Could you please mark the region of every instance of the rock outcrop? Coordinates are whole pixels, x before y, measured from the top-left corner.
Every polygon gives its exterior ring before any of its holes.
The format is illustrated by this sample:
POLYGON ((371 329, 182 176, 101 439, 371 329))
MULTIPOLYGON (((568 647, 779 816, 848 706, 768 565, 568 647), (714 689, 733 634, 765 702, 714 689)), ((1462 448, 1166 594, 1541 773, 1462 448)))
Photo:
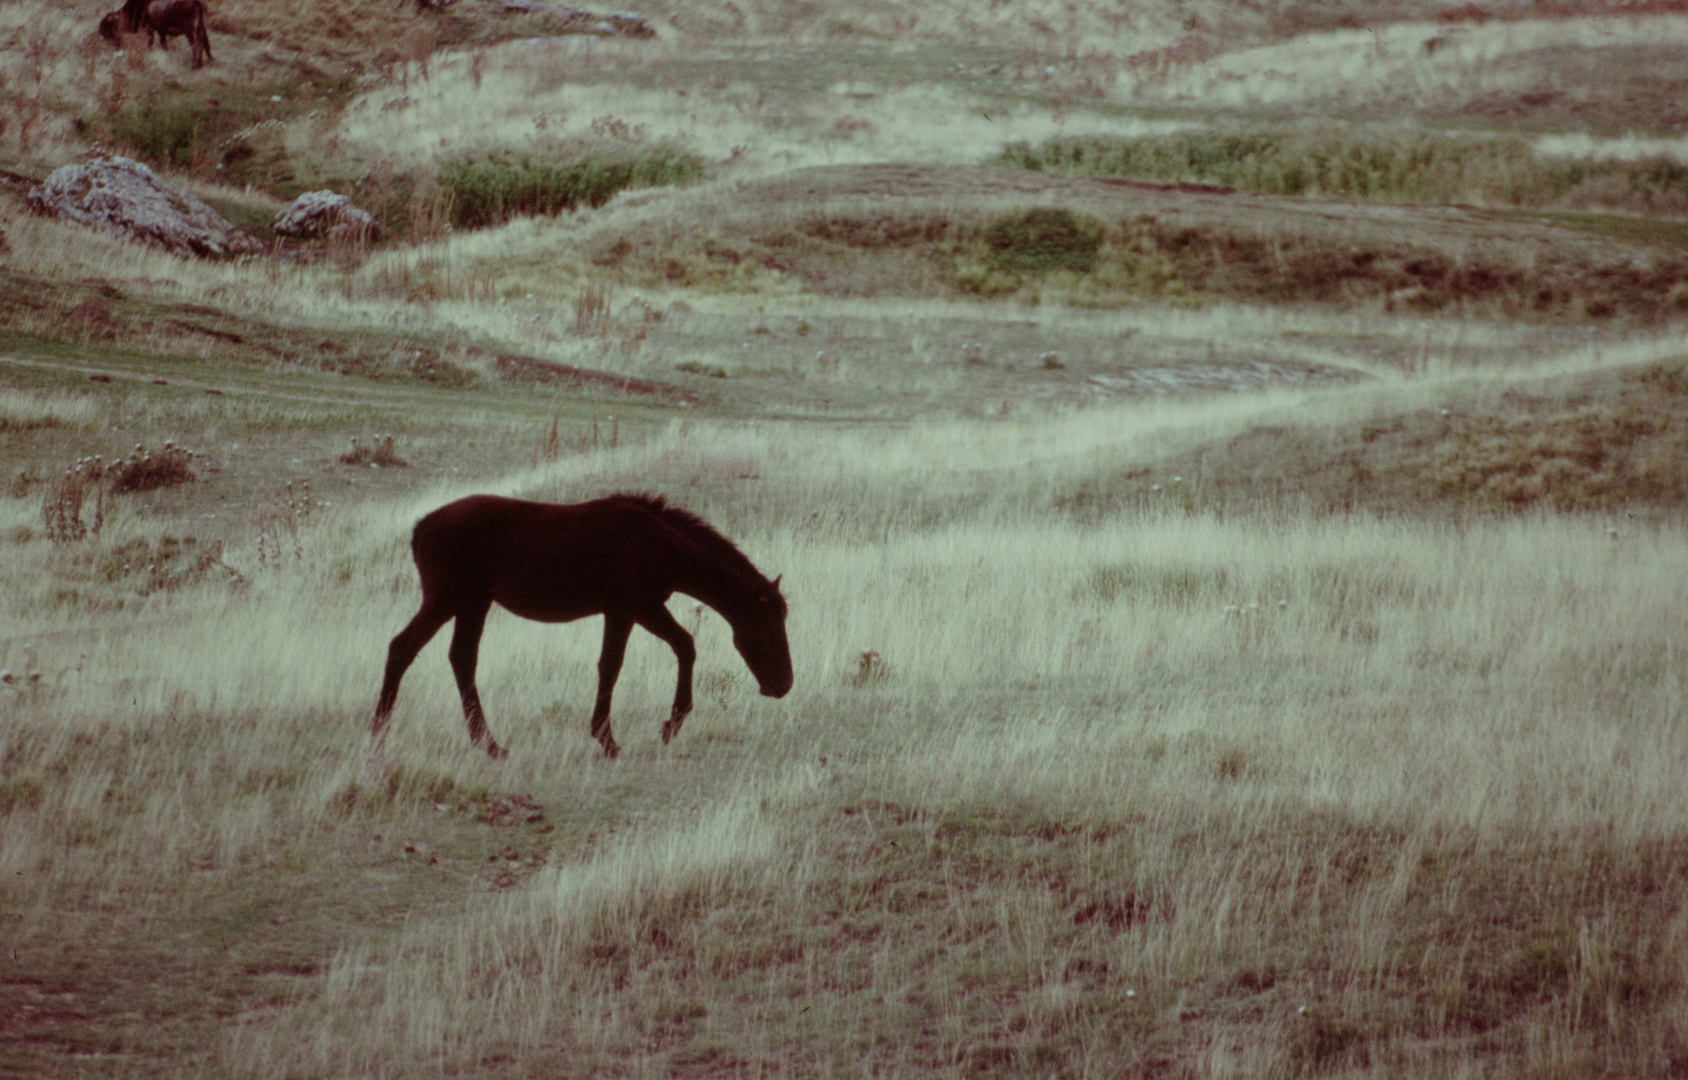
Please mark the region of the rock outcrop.
POLYGON ((297 238, 333 238, 367 236, 374 230, 374 220, 368 212, 352 206, 348 197, 326 189, 303 194, 273 219, 272 228, 279 235, 297 238))
POLYGON ((147 165, 122 157, 102 157, 56 170, 26 196, 29 207, 37 213, 93 228, 111 235, 185 255, 227 257, 261 253, 264 245, 239 230, 199 198, 165 184, 147 165))

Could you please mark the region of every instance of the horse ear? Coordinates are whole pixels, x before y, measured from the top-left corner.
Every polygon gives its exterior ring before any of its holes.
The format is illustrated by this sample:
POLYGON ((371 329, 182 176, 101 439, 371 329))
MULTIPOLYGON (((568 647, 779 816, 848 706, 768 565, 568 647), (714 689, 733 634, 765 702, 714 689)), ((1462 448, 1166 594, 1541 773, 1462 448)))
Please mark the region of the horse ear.
POLYGON ((783 574, 779 574, 772 580, 771 584, 776 593, 779 591, 779 585, 782 578, 783 578, 783 574))

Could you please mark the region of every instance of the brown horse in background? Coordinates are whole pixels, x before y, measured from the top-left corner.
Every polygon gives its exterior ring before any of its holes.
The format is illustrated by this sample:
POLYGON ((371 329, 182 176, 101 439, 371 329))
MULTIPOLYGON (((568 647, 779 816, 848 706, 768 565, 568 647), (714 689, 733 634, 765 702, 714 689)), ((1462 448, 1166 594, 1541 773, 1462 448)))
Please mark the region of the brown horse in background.
POLYGON ((197 69, 212 58, 206 21, 206 8, 202 0, 127 0, 121 8, 102 16, 99 25, 100 36, 115 46, 121 46, 122 36, 145 33, 150 47, 155 35, 160 47, 168 51, 168 37, 185 36, 190 44, 192 69, 197 69))
POLYGON ((558 505, 476 494, 424 515, 415 528, 411 542, 423 593, 421 609, 391 643, 372 728, 372 747, 379 751, 402 678, 420 650, 446 622, 456 619, 449 655, 473 743, 497 758, 506 755, 488 730, 475 683, 479 643, 490 606, 495 602, 520 617, 542 622, 566 622, 597 614, 605 616, 597 692, 589 728, 610 758, 620 752, 610 727, 610 703, 633 626, 641 626, 670 645, 678 662, 677 691, 661 740, 671 741, 692 709, 693 640, 664 605, 675 591, 691 596, 719 612, 732 627, 734 644, 767 697, 783 697, 794 683, 785 625, 787 609, 776 579, 767 580, 741 552, 703 520, 652 495, 622 493, 588 503, 558 505))

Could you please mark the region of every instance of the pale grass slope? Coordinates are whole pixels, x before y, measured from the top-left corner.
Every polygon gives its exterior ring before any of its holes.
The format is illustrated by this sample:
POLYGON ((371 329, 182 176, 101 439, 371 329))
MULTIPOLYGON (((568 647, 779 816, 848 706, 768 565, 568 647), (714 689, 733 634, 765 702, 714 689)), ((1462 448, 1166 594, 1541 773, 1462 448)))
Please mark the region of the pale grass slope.
MULTIPOLYGON (((1513 68, 1504 60, 1541 53, 1545 65, 1574 51, 1688 43, 1688 19, 1678 15, 1604 16, 1520 21, 1498 20, 1482 24, 1407 23, 1305 35, 1286 42, 1230 52, 1175 72, 1163 81, 1145 81, 1121 92, 1122 100, 1177 100, 1224 108, 1262 106, 1308 108, 1344 101, 1349 108, 1370 100, 1410 100, 1427 108, 1484 94, 1517 92, 1520 78, 1540 73, 1532 68, 1513 68)), ((1579 68, 1577 78, 1592 74, 1579 68)))
MULTIPOLYGON (((1542 517, 1438 527, 1404 520, 1213 518, 1150 510, 1083 527, 1050 515, 1046 488, 1177 440, 1283 414, 1286 402, 1095 410, 1016 423, 932 424, 895 436, 691 424, 643 447, 570 459, 511 479, 502 490, 550 498, 647 483, 669 490, 709 459, 752 459, 762 475, 754 501, 701 506, 768 570, 787 574, 799 686, 778 704, 743 693, 704 708, 673 747, 653 745, 672 670, 664 648, 638 637, 618 697, 641 827, 590 855, 564 847, 519 896, 470 901, 460 916, 416 919, 396 944, 348 946, 298 1004, 250 1016, 197 1071, 206 1076, 414 1075, 497 1060, 656 1075, 689 1046, 731 1048, 786 1075, 852 1075, 866 1052, 884 1072, 929 1067, 935 1053, 959 1076, 993 1038, 1021 1044, 973 991, 967 964, 1014 1000, 1013 1014, 1047 1040, 1093 1029, 1082 972, 1103 961, 1154 1010, 1199 1001, 1210 978, 1308 959, 1281 949, 1298 878, 1269 887, 1252 835, 1302 835, 1315 821, 1347 823, 1310 841, 1337 859, 1350 829, 1399 831, 1390 867, 1343 897, 1317 962, 1331 966, 1325 1005, 1361 1017, 1398 974, 1396 929, 1420 910, 1424 861, 1558 836, 1567 852, 1649 846, 1678 835, 1685 818, 1681 612, 1688 608, 1688 558, 1681 531, 1542 517), (879 813, 901 842, 937 844, 984 809, 1134 835, 1130 878, 1162 915, 1121 937, 1046 936, 1081 919, 1047 888, 942 878, 924 895, 987 951, 919 952, 920 930, 899 924, 847 955, 813 935, 864 856, 855 824, 879 813), (652 1023, 675 1034, 647 1058, 652 1023), (1234 857, 1194 856, 1203 838, 1234 857), (861 679, 864 648, 885 665, 861 679)), ((14 702, 4 744, 35 784, 0 824, 0 856, 22 944, 51 931, 54 897, 115 888, 169 868, 254 866, 297 830, 330 829, 361 764, 361 732, 385 641, 416 601, 403 541, 413 515, 449 490, 356 516, 328 516, 305 537, 308 554, 231 595, 213 588, 46 623, 13 606, 3 636, 34 633, 47 686, 14 702)), ((517 764, 498 774, 467 750, 441 644, 431 645, 405 688, 390 750, 407 771, 540 791, 546 803, 615 806, 627 781, 595 760, 582 730, 597 635, 495 616, 483 651, 482 694, 517 764)), ((1296 1000, 1269 999, 1266 1017, 1204 1036, 1242 1068, 1282 1068, 1295 1047, 1296 1000)), ((728 688, 741 666, 720 623, 677 597, 677 614, 700 633, 700 683, 728 688)), ((1601 955, 1631 947, 1616 921, 1585 925, 1579 1002, 1609 1001, 1601 955)), ((1305 396, 1298 409, 1335 415, 1375 396, 1305 396)), ((1551 1011, 1519 1034, 1555 1054, 1551 1011)), ((1681 956, 1680 932, 1654 939, 1664 956, 1681 956)), ((1095 1067, 1122 1064, 1097 1033, 1095 1067)))
MULTIPOLYGON (((857 77, 822 92, 796 88, 774 90, 722 75, 718 82, 677 68, 696 59, 685 42, 607 43, 586 39, 516 42, 441 55, 400 85, 376 87, 338 112, 291 122, 284 139, 299 160, 329 159, 348 174, 383 163, 411 169, 459 156, 541 147, 549 140, 604 140, 611 130, 625 141, 673 144, 716 164, 731 163, 734 177, 815 165, 894 161, 964 163, 982 160, 1011 140, 1037 141, 1066 131, 1069 118, 1044 104, 1025 101, 984 102, 966 89, 932 85, 902 86, 867 64, 857 77), (609 74, 631 66, 646 80, 673 86, 661 90, 615 83, 609 74)), ((1177 130, 1187 123, 1134 120, 1109 123, 1121 135, 1177 130)))
MULTIPOLYGON (((1198 477, 1159 477, 1165 499, 1087 524, 1061 516, 1050 493, 1266 425, 1317 425, 1423 406, 1474 376, 1456 355, 1507 328, 1425 326, 1422 378, 1395 379, 1379 364, 1359 390, 1023 412, 1018 419, 837 430, 691 419, 636 445, 512 473, 491 489, 564 501, 622 488, 658 488, 709 517, 788 589, 798 688, 779 703, 754 696, 722 622, 676 597, 676 617, 699 634, 700 709, 676 744, 655 743, 673 667, 662 645, 636 637, 616 702, 627 755, 606 767, 583 728, 595 676, 596 626, 545 627, 495 615, 483 651, 481 691, 512 761, 496 767, 468 749, 441 636, 418 661, 398 706, 386 784, 361 784, 367 722, 386 644, 418 599, 405 541, 418 514, 467 490, 451 483, 314 519, 296 557, 262 566, 251 541, 223 553, 248 579, 139 596, 117 582, 96 606, 66 603, 59 577, 78 553, 16 538, 37 519, 33 500, 0 505, 0 666, 42 670, 38 686, 0 685, 0 880, 17 979, 44 979, 72 945, 175 954, 209 940, 207 971, 295 934, 315 966, 187 1032, 124 1006, 97 1058, 50 1057, 56 1068, 214 1077, 506 1075, 1117 1075, 1152 1066, 1191 1075, 1587 1076, 1614 1059, 1632 1075, 1667 1075, 1688 1042, 1688 935, 1670 862, 1687 820, 1683 612, 1688 610, 1688 535, 1680 525, 1541 516, 1434 524, 1400 518, 1297 518, 1269 505, 1223 518, 1185 513, 1173 489, 1198 477), (500 895, 469 867, 371 866, 359 854, 440 828, 459 796, 527 790, 568 827, 543 844, 549 867, 500 895), (399 882, 405 887, 365 924, 327 933, 343 901, 399 882), (1624 873, 1660 853, 1662 897, 1625 887, 1624 873), (1606 899, 1562 914, 1530 906, 1585 886, 1606 899), (1525 989, 1499 1009, 1482 997, 1512 973, 1525 989), (295 900, 278 918, 251 915, 280 894, 295 900)), ((520 316, 461 298, 423 308, 329 269, 198 267, 14 221, 15 266, 37 273, 178 281, 161 292, 288 320, 480 331, 541 347, 585 268, 547 266, 573 226, 528 222, 428 250, 467 276, 508 244, 505 287, 550 284, 520 316)), ((1309 317, 1214 309, 1131 317, 1194 341, 1332 329, 1309 317)), ((971 6, 937 5, 899 31, 904 5, 867 5, 854 17, 899 32, 971 33, 971 6)), ((892 113, 949 103, 913 92, 866 103, 882 151, 917 143, 922 127, 892 113)), ((27 428, 90 423, 79 403, 6 391, 0 416, 27 428)), ((370 97, 344 136, 425 159, 428 151, 370 97)), ((1678 356, 1674 331, 1618 348, 1564 354, 1566 371, 1678 356)), ((666 136, 708 145, 773 127, 719 110, 666 136)), ((483 71, 503 138, 530 77, 497 62, 483 71)), ((1052 5, 1038 14, 1070 41, 1100 28, 1104 8, 1052 5)), ((558 102, 575 131, 613 105, 599 90, 558 102)), ((456 130, 463 118, 424 80, 412 108, 456 130)), ((117 515, 90 553, 167 526, 117 515)), ((1294 95, 1272 70, 1234 69, 1255 99, 1294 95)), ((201 1009, 200 970, 173 984, 133 983, 201 1009)), ((750 6, 747 33, 787 33, 781 6, 750 6)), ((468 72, 450 60, 429 77, 462 90, 468 72)), ((737 314, 769 301, 728 297, 702 306, 737 314)), ((665 98, 628 97, 655 117, 665 98)))
MULTIPOLYGON (((1421 865, 1454 833, 1504 845, 1511 837, 1577 836, 1594 827, 1627 846, 1675 834, 1682 819, 1679 651, 1671 642, 1684 601, 1682 543, 1672 531, 1611 539, 1598 527, 1529 521, 1452 533, 1404 524, 1247 525, 1146 517, 1099 531, 959 527, 867 546, 821 540, 799 544, 797 653, 818 658, 781 722, 769 716, 745 729, 743 787, 701 819, 632 836, 609 855, 561 870, 473 922, 417 927, 393 957, 350 952, 337 962, 321 999, 277 1028, 235 1033, 227 1052, 238 1076, 316 1075, 348 1067, 405 1073, 427 1061, 470 1065, 490 1051, 587 1063, 620 1059, 644 1021, 628 990, 662 1001, 663 967, 633 969, 628 989, 613 981, 614 956, 653 926, 678 936, 702 913, 749 903, 795 933, 830 897, 831 860, 849 844, 806 811, 817 770, 763 758, 787 738, 846 763, 819 776, 868 789, 938 823, 972 806, 1035 807, 1057 821, 1128 821, 1146 837, 1176 835, 1190 819, 1293 828, 1310 813, 1407 829, 1394 871, 1349 900, 1356 920, 1333 945, 1338 978, 1387 967, 1394 921, 1423 886, 1421 865), (854 705, 842 677, 862 641, 878 646, 893 668, 881 694, 854 705), (864 708, 886 716, 848 740, 827 732, 825 718, 864 708), (1110 599, 1092 590, 1100 572, 1124 568, 1139 585, 1110 599)), ((1219 859, 1195 866, 1147 841, 1132 874, 1165 894, 1179 914, 1108 955, 1131 978, 1163 987, 1268 950, 1261 899, 1219 859)), ((722 927, 699 943, 704 1041, 761 1050, 768 1065, 806 1075, 849 1075, 850 1065, 765 1027, 799 989, 783 969, 756 991, 736 979, 761 946, 722 927), (727 997, 710 996, 710 971, 727 997)), ((811 997, 819 1024, 878 1027, 890 1038, 904 1013, 885 1004, 914 998, 966 1013, 965 985, 934 985, 888 946, 874 955, 862 998, 811 997)), ((1058 972, 1085 954, 1043 952, 1038 931, 1064 917, 1011 890, 997 901, 993 942, 1039 975, 1016 987, 1028 1010, 1085 1011, 1058 972)), ((1231 1045, 1275 1061, 1269 1030, 1253 1028, 1231 1045)), ((1590 959, 1616 940, 1589 926, 1590 959)))

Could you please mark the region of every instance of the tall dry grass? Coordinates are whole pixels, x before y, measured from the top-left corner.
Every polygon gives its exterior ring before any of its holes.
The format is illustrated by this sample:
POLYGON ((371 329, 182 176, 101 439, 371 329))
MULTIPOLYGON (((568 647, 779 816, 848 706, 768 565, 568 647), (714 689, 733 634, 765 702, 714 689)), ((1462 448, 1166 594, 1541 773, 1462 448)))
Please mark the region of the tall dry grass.
MULTIPOLYGON (((784 572, 799 685, 780 703, 754 697, 721 622, 676 597, 677 616, 699 636, 700 710, 674 745, 655 745, 673 666, 661 644, 638 636, 616 699, 626 755, 607 766, 583 731, 597 642, 591 625, 546 627, 495 616, 483 645, 481 692, 512 762, 495 767, 470 750, 438 641, 408 677, 389 745, 396 771, 365 777, 362 734, 385 641, 416 603, 403 541, 409 521, 456 490, 313 518, 299 559, 253 575, 244 591, 213 584, 100 612, 9 603, 1 640, 32 643, 44 676, 36 691, 9 691, 0 862, 18 946, 32 956, 66 930, 65 907, 125 894, 136 913, 179 902, 181 873, 208 895, 246 895, 334 850, 370 851, 368 835, 432 838, 465 792, 531 791, 560 829, 516 838, 550 862, 507 889, 475 890, 474 864, 444 845, 450 877, 405 877, 431 899, 402 930, 340 930, 294 996, 241 1017, 187 1071, 206 1076, 420 1075, 442 1070, 664 1074, 712 1061, 731 1072, 823 1076, 918 1072, 958 1075, 1128 1071, 1148 1048, 1187 1071, 1317 1074, 1391 1061, 1419 1075, 1522 1074, 1606 1059, 1652 1076, 1680 1043, 1683 939, 1672 850, 1684 821, 1680 612, 1688 601, 1681 530, 1551 516, 1432 525, 1408 519, 1190 515, 1170 503, 1083 524, 1051 512, 1050 487, 1287 409, 1282 401, 1086 410, 1016 423, 928 424, 899 435, 689 423, 638 447, 571 457, 508 477, 502 491, 563 500, 621 486, 657 486, 709 515, 769 573, 784 572), (754 492, 708 481, 719 462, 755 462, 754 492)), ((12 544, 6 576, 51 575, 40 545, 12 544)), ((1366 396, 1305 396, 1301 411, 1342 413, 1366 396)))
POLYGON ((29 393, 0 385, 0 431, 20 431, 35 428, 91 428, 100 422, 102 412, 97 403, 86 397, 66 394, 29 393))
MULTIPOLYGON (((355 174, 385 161, 400 169, 420 168, 449 155, 522 148, 554 139, 678 146, 713 163, 730 163, 738 173, 761 173, 810 165, 893 160, 972 162, 1010 140, 1048 137, 1069 122, 1042 103, 1007 98, 981 105, 976 84, 907 83, 897 70, 864 63, 852 77, 822 90, 778 71, 713 78, 688 66, 695 61, 684 44, 610 43, 568 39, 514 42, 441 57, 423 82, 371 88, 340 111, 290 122, 284 135, 291 154, 314 167, 355 174), (632 86, 615 77, 630 68, 641 74, 632 86)), ((1182 124, 1144 120, 1123 123, 1123 131, 1168 130, 1182 124)))
MULTIPOLYGON (((1299 995, 1232 1033, 1234 1050, 1259 1068, 1285 1069, 1303 1004, 1352 1021, 1378 1049, 1407 1034, 1461 1037, 1459 1016, 1379 1021, 1371 984, 1414 979, 1396 953, 1419 928, 1425 896, 1455 886, 1433 867, 1474 843, 1480 853, 1550 844, 1568 873, 1597 850, 1644 850, 1681 828, 1678 656, 1670 642, 1681 592, 1654 586, 1680 573, 1680 538, 1661 532, 1612 540, 1599 527, 1538 520, 1453 533, 1398 523, 1279 527, 1151 518, 1097 530, 957 526, 870 544, 788 539, 802 687, 787 707, 744 727, 704 717, 689 735, 732 739, 735 778, 702 815, 637 833, 602 856, 540 875, 528 891, 471 922, 429 922, 380 960, 353 949, 331 969, 322 996, 286 1024, 237 1033, 228 1050, 237 1075, 317 1075, 350 1068, 395 1074, 494 1057, 590 1069, 625 1067, 654 1027, 669 1033, 637 1074, 669 1068, 710 1047, 752 1069, 840 1076, 868 1068, 973 1071, 975 1049, 1014 1030, 996 1028, 968 978, 1014 995, 1016 1012, 1053 1046, 1101 1021, 1074 971, 1105 963, 1152 1008, 1205 999, 1202 987, 1238 970, 1297 984, 1299 995), (1025 873, 1068 873, 1099 826, 1136 836, 1132 863, 1089 870, 1093 921, 1146 926, 1106 946, 1062 937, 1087 909, 1018 885, 988 857, 884 894, 880 927, 851 962, 837 937, 838 905, 879 908, 857 879, 853 816, 876 813, 884 836, 924 845, 939 868, 979 830, 1078 830, 1065 856, 1025 853, 1025 873), (1294 876, 1274 886, 1266 835, 1309 829, 1309 865, 1329 865, 1359 833, 1398 836, 1365 856, 1387 860, 1340 901, 1317 951, 1334 966, 1329 981, 1308 978, 1312 954, 1272 942, 1294 909, 1294 876), (947 935, 982 935, 998 953, 916 962, 923 934, 894 915, 928 909, 947 935), (886 657, 883 678, 864 688, 851 681, 860 644, 886 657), (1030 824, 983 825, 971 815, 995 813, 1030 824)), ((1598 950, 1630 950, 1629 928, 1591 923, 1577 978, 1600 980, 1598 950)), ((1548 1043, 1565 1017, 1551 1010, 1505 1018, 1548 1043)), ((1424 991, 1458 999, 1460 978, 1426 958, 1424 991)), ((1593 988, 1566 1008, 1609 1007, 1611 986, 1593 988)), ((1123 1065, 1131 1051, 1097 1042, 1095 1064, 1123 1065)), ((1667 996, 1682 992, 1667 966, 1648 978, 1667 996)), ((717 639, 701 663, 731 665, 717 639)), ((1464 961, 1474 972, 1505 958, 1478 954, 1464 961)), ((622 700, 661 692, 634 680, 622 700)))
MULTIPOLYGON (((1472 356, 1529 356, 1547 346, 1514 328, 1216 308, 1121 315, 1048 314, 1123 342, 1133 333, 1220 349, 1269 339, 1374 376, 1362 390, 1021 411, 1010 420, 833 426, 686 420, 633 446, 567 456, 489 485, 507 493, 564 500, 655 487, 708 516, 787 588, 798 687, 778 703, 757 698, 721 620, 676 597, 675 616, 698 633, 698 711, 674 745, 655 740, 673 684, 671 653, 637 636, 616 699, 624 757, 607 765, 584 730, 598 640, 593 621, 553 628, 496 615, 484 641, 480 689, 510 761, 494 765, 468 747, 442 641, 431 643, 405 682, 384 771, 367 771, 365 732, 386 644, 418 600, 405 537, 417 515, 470 489, 449 481, 294 521, 286 558, 267 558, 261 533, 230 543, 207 572, 169 589, 123 560, 179 550, 185 526, 126 501, 94 538, 56 547, 41 535, 36 499, 0 503, 0 819, 1 1001, 12 1004, 0 1072, 258 1077, 489 1075, 1150 1075, 1668 1076, 1688 1062, 1681 614, 1688 600, 1681 526, 1592 517, 1306 516, 1267 499, 1204 515, 1160 463, 1262 426, 1295 433, 1434 403, 1455 386, 1519 378, 1518 371, 1473 372, 1472 356), (1056 494, 1137 470, 1154 472, 1158 493, 1090 516, 1063 511, 1056 494), (1424 342, 1409 364, 1354 359, 1377 336, 1424 342), (545 820, 506 827, 485 810, 520 794, 545 820)), ((28 219, 8 222, 9 268, 48 279, 98 277, 287 324, 463 333, 573 359, 562 333, 593 270, 572 247, 578 222, 522 222, 341 268, 191 265, 28 219)), ((729 86, 674 134, 722 157, 757 139, 774 165, 943 151, 936 129, 973 148, 994 130, 943 94, 910 89, 806 102, 799 116, 729 86)), ((468 146, 473 74, 432 56, 400 97, 382 86, 339 121, 298 125, 367 154, 430 156, 406 125, 427 116, 468 146)), ((674 101, 660 92, 557 87, 502 61, 483 63, 487 130, 521 139, 519 99, 556 95, 562 124, 657 134, 674 101)), ((972 36, 977 6, 867 6, 847 26, 802 22, 805 8, 683 9, 709 35, 972 36)), ((1175 15, 1050 7, 1001 11, 987 29, 1071 46, 1182 30, 1175 15)), ((883 320, 983 316, 989 308, 784 299, 772 289, 697 301, 700 322, 771 311, 883 320)), ((299 29, 378 37, 389 13, 346 4, 229 4, 222 14, 255 38, 299 29)), ((0 422, 31 433, 104 424, 111 414, 53 397, 6 393, 0 422)), ((935 330, 874 393, 964 386, 935 330)), ((1575 371, 1676 355, 1680 342, 1667 335, 1560 358, 1575 371)), ((168 414, 213 428, 261 408, 206 399, 168 414)), ((1247 98, 1295 99, 1283 78, 1236 67, 1247 98)), ((695 197, 647 193, 612 202, 592 224, 614 228, 629 201, 695 197)), ((1054 119, 1029 108, 1005 118, 1026 139, 1054 119)), ((67 52, 43 83, 62 93, 77 76, 67 52)), ((869 376, 840 365, 811 373, 840 387, 869 376)), ((126 423, 165 407, 113 398, 126 423)), ((597 367, 672 362, 605 355, 597 367)))

